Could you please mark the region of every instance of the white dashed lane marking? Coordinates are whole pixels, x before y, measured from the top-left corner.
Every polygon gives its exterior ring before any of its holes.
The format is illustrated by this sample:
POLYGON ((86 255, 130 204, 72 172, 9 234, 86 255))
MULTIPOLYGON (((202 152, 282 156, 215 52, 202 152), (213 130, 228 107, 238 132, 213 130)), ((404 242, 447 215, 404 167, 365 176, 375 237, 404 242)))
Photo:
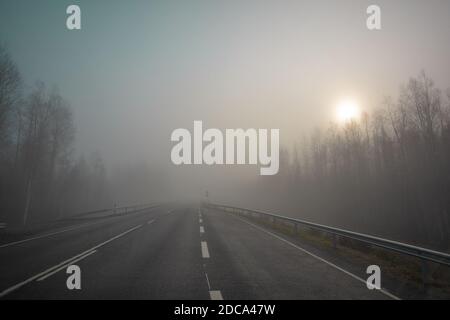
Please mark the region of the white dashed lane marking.
POLYGON ((223 300, 223 298, 220 290, 211 290, 210 292, 209 290, 211 300, 223 300))
POLYGON ((209 252, 207 244, 207 242, 203 241, 202 240, 201 245, 202 257, 205 258, 210 258, 209 252))

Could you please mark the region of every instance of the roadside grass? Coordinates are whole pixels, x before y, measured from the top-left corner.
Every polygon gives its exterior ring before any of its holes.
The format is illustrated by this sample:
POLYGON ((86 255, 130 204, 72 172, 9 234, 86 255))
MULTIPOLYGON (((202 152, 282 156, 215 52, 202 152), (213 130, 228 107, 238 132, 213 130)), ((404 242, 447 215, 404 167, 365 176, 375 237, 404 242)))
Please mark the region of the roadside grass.
POLYGON ((269 217, 256 217, 237 214, 242 217, 291 237, 304 241, 310 245, 319 249, 325 250, 341 259, 353 264, 369 265, 374 264, 382 266, 383 274, 387 275, 393 279, 406 283, 419 292, 425 293, 437 298, 443 297, 450 298, 450 268, 441 264, 430 262, 422 262, 420 259, 391 251, 355 240, 337 236, 335 241, 332 236, 321 231, 302 226, 295 227, 293 223, 289 223, 273 220, 269 217), (428 271, 425 274, 423 267, 428 271))

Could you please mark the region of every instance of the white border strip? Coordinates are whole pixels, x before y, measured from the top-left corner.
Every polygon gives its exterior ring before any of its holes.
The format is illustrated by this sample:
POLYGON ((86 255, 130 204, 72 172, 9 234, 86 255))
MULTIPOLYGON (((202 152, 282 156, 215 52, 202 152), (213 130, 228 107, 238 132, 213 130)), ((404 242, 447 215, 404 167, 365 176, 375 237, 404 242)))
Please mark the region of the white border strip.
POLYGON ((50 268, 31 277, 15 285, 0 292, 0 298, 1 298, 12 292, 29 283, 35 280, 45 276, 46 274, 64 266, 68 263, 72 262, 74 260, 82 257, 89 253, 94 251, 99 248, 139 228, 143 225, 141 224, 126 231, 120 234, 89 249, 77 255, 58 264, 50 268))
MULTIPOLYGON (((282 241, 299 250, 332 267, 363 283, 366 285, 366 280, 365 280, 354 274, 340 267, 335 264, 324 259, 297 245, 273 233, 245 220, 238 217, 234 217, 237 219, 247 224, 252 226, 257 229, 278 239, 278 240, 282 241)), ((401 300, 400 298, 390 293, 384 289, 380 289, 376 290, 395 300, 401 300)))

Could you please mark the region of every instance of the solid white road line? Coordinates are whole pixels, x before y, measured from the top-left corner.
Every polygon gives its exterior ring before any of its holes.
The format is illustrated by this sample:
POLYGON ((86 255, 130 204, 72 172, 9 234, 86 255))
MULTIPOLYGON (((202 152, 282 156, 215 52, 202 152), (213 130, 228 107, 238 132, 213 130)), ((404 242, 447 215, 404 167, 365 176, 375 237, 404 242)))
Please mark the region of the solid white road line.
POLYGON ((79 259, 72 260, 59 268, 49 273, 38 279, 36 280, 38 281, 42 281, 51 276, 62 270, 75 263, 80 261, 98 251, 96 250, 94 250, 90 252, 78 258, 79 259))
POLYGON ((220 290, 211 290, 210 292, 209 290, 211 300, 223 300, 223 298, 220 290))
MULTIPOLYGON (((247 224, 252 226, 257 229, 278 239, 278 240, 282 241, 299 250, 332 267, 363 283, 366 285, 366 280, 365 280, 354 274, 338 266, 333 263, 326 260, 297 245, 271 232, 265 229, 247 221, 238 217, 234 217, 237 219, 247 224)), ((377 291, 379 291, 391 298, 397 300, 401 300, 400 298, 394 295, 383 289, 377 291)))
POLYGON ((210 258, 209 252, 208 249, 207 242, 203 241, 201 243, 202 257, 205 258, 210 258))
POLYGON ((0 292, 0 299, 6 295, 35 280, 42 277, 48 273, 67 264, 67 263, 79 258, 105 245, 110 242, 115 240, 143 226, 139 225, 132 228, 120 234, 89 249, 77 255, 58 264, 46 270, 27 279, 15 285, 0 292))
POLYGON ((200 233, 204 233, 205 231, 203 226, 200 226, 200 233))
POLYGON ((154 222, 156 220, 154 219, 150 220, 146 223, 149 224, 150 224, 154 222))

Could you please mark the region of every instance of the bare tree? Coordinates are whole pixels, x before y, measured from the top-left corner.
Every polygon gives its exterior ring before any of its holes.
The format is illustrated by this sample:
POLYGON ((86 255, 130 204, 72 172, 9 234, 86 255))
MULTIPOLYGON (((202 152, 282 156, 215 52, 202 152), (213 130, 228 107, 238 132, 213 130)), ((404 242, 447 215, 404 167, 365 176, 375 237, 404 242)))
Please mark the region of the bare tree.
POLYGON ((21 81, 19 72, 16 66, 10 57, 10 56, 4 47, 0 46, 0 143, 6 140, 8 135, 8 121, 14 105, 20 97, 20 91, 21 81))

